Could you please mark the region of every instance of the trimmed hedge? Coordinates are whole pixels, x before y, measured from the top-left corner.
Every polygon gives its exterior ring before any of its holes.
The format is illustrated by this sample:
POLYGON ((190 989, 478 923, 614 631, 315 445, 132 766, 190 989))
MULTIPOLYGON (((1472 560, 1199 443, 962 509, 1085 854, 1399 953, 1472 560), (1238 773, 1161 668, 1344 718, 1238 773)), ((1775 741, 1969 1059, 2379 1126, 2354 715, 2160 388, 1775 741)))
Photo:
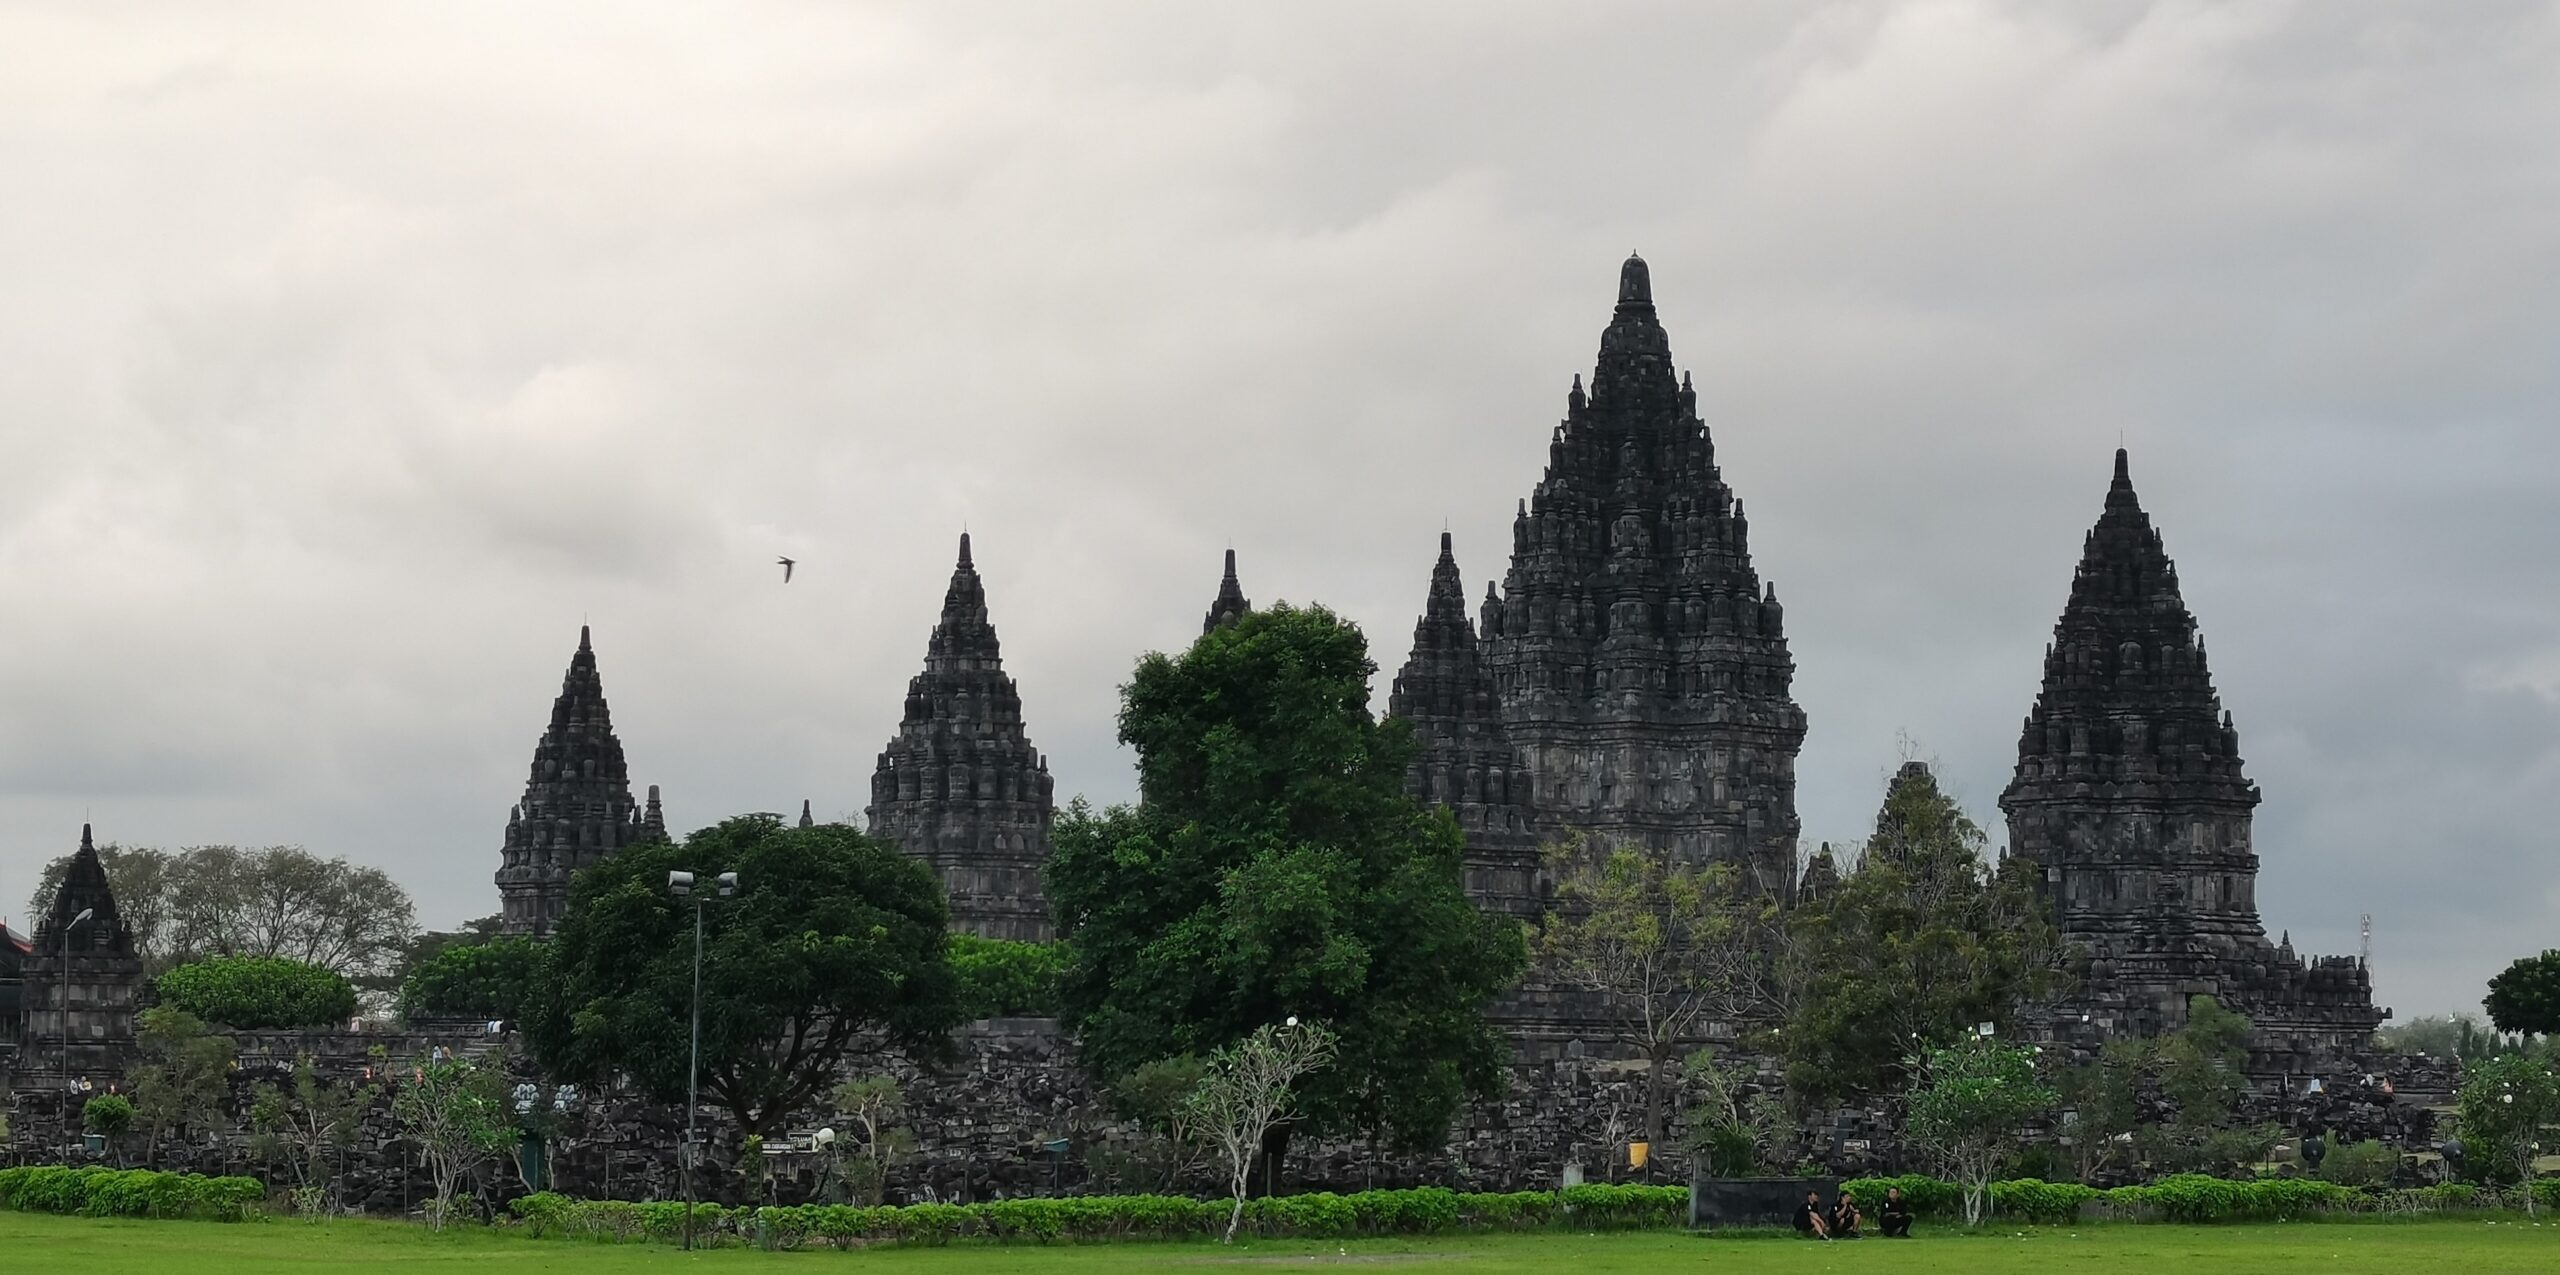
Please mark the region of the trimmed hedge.
POLYGON ((342 1023, 356 1012, 356 993, 347 978, 327 968, 282 958, 221 956, 177 966, 161 974, 153 984, 161 1003, 180 1009, 204 1021, 243 1030, 302 1028, 342 1023))
POLYGON ((0 1209, 96 1217, 191 1218, 235 1223, 251 1216, 265 1197, 265 1186, 253 1178, 235 1176, 211 1177, 189 1173, 52 1166, 30 1166, 0 1169, 0 1209))
MULTIPOLYGON (((2237 1181, 2185 1173, 2144 1185, 2099 1190, 2076 1184, 2023 1179, 1992 1183, 1990 1216, 2037 1222, 2061 1222, 2076 1218, 2082 1206, 2095 1200, 2117 1210, 2157 1216, 2162 1221, 2193 1223, 2278 1220, 2376 1207, 2376 1198, 2338 1183, 2298 1178, 2237 1181)), ((1870 1217, 1880 1210, 1887 1188, 1900 1187, 1916 1215, 1946 1219, 1961 1216, 1962 1192, 1958 1185, 1917 1175, 1904 1177, 1852 1179, 1841 1185, 1870 1217)), ((2471 1188, 2456 1187, 2466 1200, 2471 1188)))
MULTIPOLYGON (((696 1229, 781 1249, 823 1242, 840 1248, 887 1242, 938 1245, 957 1239, 1042 1243, 1133 1238, 1190 1238, 1219 1234, 1226 1222, 1231 1202, 1158 1195, 1029 1198, 964 1205, 928 1204, 901 1206, 812 1205, 729 1209, 700 1205, 696 1229)), ((1689 1195, 1684 1187, 1594 1185, 1571 1188, 1563 1192, 1462 1193, 1442 1188, 1311 1193, 1247 1200, 1242 1225, 1247 1234, 1274 1237, 1321 1238, 1442 1233, 1461 1230, 1529 1230, 1564 1224, 1585 1230, 1682 1225, 1689 1195)), ((614 1242, 673 1239, 681 1230, 683 1205, 578 1200, 548 1192, 520 1198, 510 1207, 530 1234, 614 1242)))

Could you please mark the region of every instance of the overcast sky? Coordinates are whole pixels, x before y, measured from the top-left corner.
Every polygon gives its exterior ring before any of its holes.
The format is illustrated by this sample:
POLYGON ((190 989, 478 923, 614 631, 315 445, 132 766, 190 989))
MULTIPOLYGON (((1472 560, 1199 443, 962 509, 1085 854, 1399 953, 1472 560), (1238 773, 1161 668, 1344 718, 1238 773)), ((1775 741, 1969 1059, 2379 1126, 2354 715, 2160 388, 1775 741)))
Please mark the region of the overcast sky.
POLYGON ((439 926, 491 912, 502 827, 584 619, 638 783, 659 782, 679 828, 752 808, 858 818, 965 527, 1059 795, 1132 796, 1111 717, 1134 656, 1191 639, 1231 543, 1253 600, 1323 601, 1362 623, 1386 674, 1403 661, 1444 524, 1479 591, 1610 310, 1618 261, 1637 248, 1787 613, 1809 727, 1798 793, 1808 841, 1862 836, 1907 734, 1987 826, 2118 440, 2176 561, 2257 782, 2264 918, 2307 951, 2350 952, 2370 911, 2379 997, 2402 1015, 2468 1009, 2508 959, 2560 943, 2560 585, 2560 19, 2551 3, 1486 4, 7 5, 0 13, 0 898, 14 903, 87 817, 123 844, 294 843, 386 867, 439 926))

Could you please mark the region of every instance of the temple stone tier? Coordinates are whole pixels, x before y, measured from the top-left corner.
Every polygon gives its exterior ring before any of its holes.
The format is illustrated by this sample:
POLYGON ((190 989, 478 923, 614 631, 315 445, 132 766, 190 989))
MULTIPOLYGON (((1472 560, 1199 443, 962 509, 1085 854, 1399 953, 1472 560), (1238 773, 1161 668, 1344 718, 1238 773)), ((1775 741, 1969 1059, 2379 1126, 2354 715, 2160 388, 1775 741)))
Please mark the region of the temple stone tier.
POLYGON ((1043 758, 1027 740, 1017 685, 1007 674, 965 532, 940 615, 929 640, 924 669, 910 682, 899 732, 880 754, 867 813, 869 831, 933 866, 943 881, 956 928, 987 937, 1046 941, 1054 932, 1041 878, 1052 847, 1053 781, 1043 758))
POLYGON ((1509 742, 1492 678, 1484 666, 1449 534, 1443 532, 1424 613, 1417 623, 1411 655, 1392 685, 1387 712, 1412 724, 1418 751, 1409 775, 1409 787, 1417 798, 1449 808, 1465 836, 1467 893, 1482 907, 1534 920, 1544 912, 1538 837, 1530 807, 1531 775, 1509 742))
POLYGON ((588 627, 582 624, 579 645, 570 662, 548 725, 537 743, 525 792, 508 819, 497 882, 501 894, 503 932, 545 938, 566 913, 572 873, 624 848, 666 835, 658 788, 650 786, 645 809, 633 801, 623 748, 613 730, 588 627))
POLYGON ((2261 793, 2245 775, 2234 722, 2215 692, 2196 622, 2181 599, 2176 572, 2130 481, 2127 454, 2120 449, 2102 514, 2092 530, 2045 660, 2042 690, 2023 724, 2015 774, 1999 802, 2009 824, 2009 852, 2036 862, 2062 938, 2085 948, 2091 960, 2080 993, 2053 1014, 2052 1034, 2084 1043, 2126 1035, 2152 1036, 2182 1025, 2190 996, 2208 993, 2256 1023, 2255 1070, 2294 1075, 2361 1066, 2383 1013, 2372 1005, 2369 974, 2355 958, 2299 959, 2288 942, 2269 943, 2257 909, 2252 817, 2261 793))
POLYGON ((1796 867, 1795 761, 1807 724, 1791 695, 1792 667, 1776 593, 1752 569, 1745 512, 1723 479, 1690 382, 1675 373, 1642 258, 1631 257, 1622 268, 1615 312, 1605 331, 1588 393, 1577 375, 1550 443, 1546 474, 1515 516, 1511 560, 1500 593, 1484 600, 1479 636, 1510 740, 1529 776, 1537 815, 1548 833, 1578 832, 1645 845, 1690 863, 1733 862, 1765 893, 1791 895, 1796 867))

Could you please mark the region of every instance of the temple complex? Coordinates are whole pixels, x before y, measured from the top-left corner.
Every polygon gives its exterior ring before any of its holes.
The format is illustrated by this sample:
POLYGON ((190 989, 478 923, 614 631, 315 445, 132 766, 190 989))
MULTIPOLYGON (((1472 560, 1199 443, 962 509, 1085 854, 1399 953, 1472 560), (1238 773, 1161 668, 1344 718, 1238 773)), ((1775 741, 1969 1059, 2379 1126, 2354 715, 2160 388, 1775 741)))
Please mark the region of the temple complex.
POLYGON ((2262 796, 2245 774, 2235 724, 2216 694, 2195 620, 2181 599, 2176 571, 2131 484, 2126 453, 2120 449, 2102 514, 2091 532, 2045 661, 2042 689, 2023 725, 2015 774, 1999 801, 2009 829, 2009 852, 2037 863, 2063 939, 2086 949, 2091 960, 2080 993, 2054 1016, 2054 1034, 2071 1040, 2154 1035, 2182 1026, 2189 997, 2205 993, 2249 1017, 2258 1029, 2256 1067, 2290 1075, 2364 1052, 2384 1015, 2372 1006, 2369 974, 2355 957, 2298 958, 2287 940, 2270 944, 2257 911, 2252 815, 2262 796))
POLYGON ((1054 933, 1041 876, 1050 855, 1054 784, 1044 759, 1026 738, 1018 687, 1003 670, 999 644, 965 532, 938 621, 931 632, 923 670, 910 683, 899 731, 878 757, 867 814, 869 831, 931 865, 942 878, 956 928, 995 939, 1046 940, 1054 933))
POLYGON ((497 882, 502 899, 502 929, 507 934, 546 937, 566 912, 572 873, 628 846, 666 836, 658 789, 650 786, 645 808, 633 802, 623 749, 611 723, 588 627, 582 625, 579 645, 570 662, 548 724, 535 749, 528 782, 507 823, 497 882))

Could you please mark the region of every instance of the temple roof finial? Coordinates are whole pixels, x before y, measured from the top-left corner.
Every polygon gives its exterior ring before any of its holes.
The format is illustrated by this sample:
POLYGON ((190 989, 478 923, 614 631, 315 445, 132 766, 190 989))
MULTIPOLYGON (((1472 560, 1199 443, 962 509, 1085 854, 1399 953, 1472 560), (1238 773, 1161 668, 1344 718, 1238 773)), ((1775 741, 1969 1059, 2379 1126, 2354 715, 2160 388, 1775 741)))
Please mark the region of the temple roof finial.
POLYGON ((591 630, 589 625, 582 623, 579 647, 579 651, 591 651, 591 630))
POLYGON ((970 533, 964 531, 960 536, 957 565, 961 567, 973 567, 971 549, 971 542, 970 533))
POLYGON ((1640 255, 1632 253, 1622 266, 1618 300, 1621 304, 1634 303, 1650 304, 1652 299, 1650 293, 1649 269, 1640 255))
POLYGON ((802 810, 800 814, 798 826, 804 828, 813 827, 814 823, 810 799, 804 798, 802 810))

